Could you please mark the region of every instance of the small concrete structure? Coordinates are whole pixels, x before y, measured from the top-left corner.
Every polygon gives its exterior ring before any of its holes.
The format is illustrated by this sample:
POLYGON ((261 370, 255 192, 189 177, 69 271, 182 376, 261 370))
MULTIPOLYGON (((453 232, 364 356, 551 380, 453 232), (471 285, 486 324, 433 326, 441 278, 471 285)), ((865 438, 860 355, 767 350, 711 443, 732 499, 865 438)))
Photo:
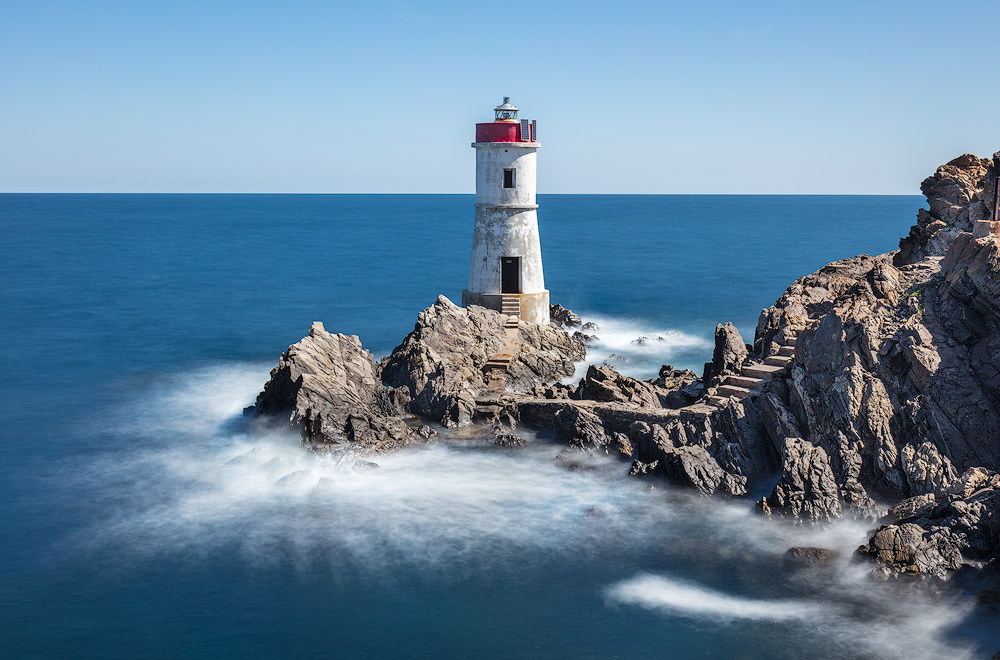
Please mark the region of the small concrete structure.
POLYGON ((462 306, 479 305, 535 323, 547 323, 549 319, 549 294, 544 285, 536 209, 536 177, 537 123, 517 119, 517 110, 505 96, 503 104, 494 109, 495 122, 476 124, 476 140, 472 145, 476 150, 476 190, 475 221, 468 290, 462 292, 462 306))

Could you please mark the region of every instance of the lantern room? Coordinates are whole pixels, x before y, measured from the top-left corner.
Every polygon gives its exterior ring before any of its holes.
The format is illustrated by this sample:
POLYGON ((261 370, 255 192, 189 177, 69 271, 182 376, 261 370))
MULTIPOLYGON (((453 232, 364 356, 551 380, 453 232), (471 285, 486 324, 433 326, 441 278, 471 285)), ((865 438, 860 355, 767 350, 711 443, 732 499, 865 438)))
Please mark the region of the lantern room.
POLYGON ((476 142, 537 142, 537 121, 517 118, 518 108, 511 104, 508 97, 503 97, 503 103, 494 109, 495 117, 494 123, 476 123, 476 142))

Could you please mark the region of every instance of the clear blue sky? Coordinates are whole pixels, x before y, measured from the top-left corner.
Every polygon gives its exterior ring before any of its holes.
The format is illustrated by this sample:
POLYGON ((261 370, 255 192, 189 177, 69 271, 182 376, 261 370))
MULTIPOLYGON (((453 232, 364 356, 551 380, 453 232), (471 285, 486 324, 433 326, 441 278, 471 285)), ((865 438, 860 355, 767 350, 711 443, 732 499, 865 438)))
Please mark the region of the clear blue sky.
POLYGON ((539 191, 553 193, 917 193, 919 181, 941 163, 966 151, 987 156, 1000 148, 1000 1, 816 2, 382 2, 185 2, 61 2, 2 0, 0 12, 0 191, 161 192, 471 192, 474 188, 473 123, 491 119, 491 109, 505 94, 540 126, 539 191))

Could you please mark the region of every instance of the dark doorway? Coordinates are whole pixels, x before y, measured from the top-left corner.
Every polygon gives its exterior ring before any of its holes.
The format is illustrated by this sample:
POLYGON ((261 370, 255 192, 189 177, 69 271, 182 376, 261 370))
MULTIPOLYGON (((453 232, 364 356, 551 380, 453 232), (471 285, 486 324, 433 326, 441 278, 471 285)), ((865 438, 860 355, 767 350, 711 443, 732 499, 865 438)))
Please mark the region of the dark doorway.
POLYGON ((521 257, 501 257, 501 293, 520 293, 520 267, 521 257))

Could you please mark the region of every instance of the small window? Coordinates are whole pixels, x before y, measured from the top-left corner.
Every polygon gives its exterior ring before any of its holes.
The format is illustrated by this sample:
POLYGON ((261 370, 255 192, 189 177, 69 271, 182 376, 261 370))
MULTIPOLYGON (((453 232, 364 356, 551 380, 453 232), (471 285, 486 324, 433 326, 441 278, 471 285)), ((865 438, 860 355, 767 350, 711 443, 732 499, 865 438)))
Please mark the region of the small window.
POLYGON ((504 169, 503 176, 503 188, 515 188, 516 186, 515 169, 504 169))

